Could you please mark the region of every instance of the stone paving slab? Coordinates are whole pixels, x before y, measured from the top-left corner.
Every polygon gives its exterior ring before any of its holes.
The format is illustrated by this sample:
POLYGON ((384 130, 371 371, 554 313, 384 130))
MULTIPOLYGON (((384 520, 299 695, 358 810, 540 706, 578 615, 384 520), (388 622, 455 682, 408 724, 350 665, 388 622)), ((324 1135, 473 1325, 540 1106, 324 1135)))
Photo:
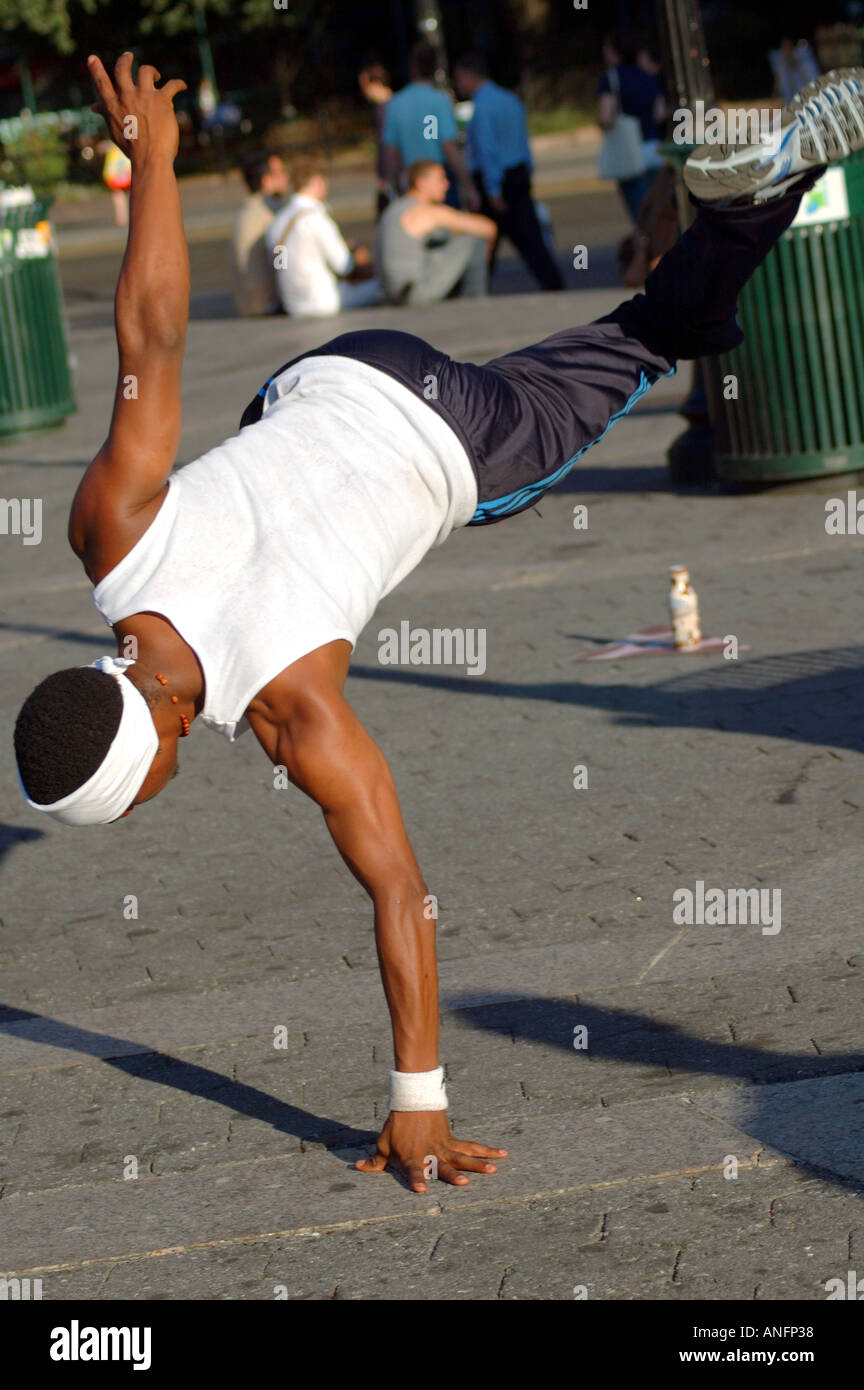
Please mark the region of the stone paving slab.
POLYGON ((190 1280, 207 1299, 394 1299, 574 1299, 576 1291, 586 1299, 719 1300, 821 1299, 828 1279, 844 1276, 864 1236, 858 1198, 846 1191, 822 1194, 817 1183, 766 1162, 742 1168, 733 1182, 714 1171, 606 1186, 598 1190, 463 1205, 459 1211, 430 1207, 420 1214, 318 1227, 302 1233, 79 1265, 42 1274, 45 1299, 170 1299, 187 1297, 190 1280), (790 1278, 789 1265, 804 1256, 804 1277, 790 1278))
MULTIPOLYGON (((4 1198, 0 1229, 5 1258, 16 1269, 36 1269, 88 1259, 107 1259, 128 1251, 130 1228, 136 1232, 137 1253, 196 1243, 203 1222, 210 1240, 239 1240, 355 1219, 358 1188, 363 1184, 364 1218, 412 1210, 418 1197, 404 1184, 358 1174, 350 1162, 364 1151, 354 1146, 340 1151, 312 1150, 301 1155, 221 1164, 216 1174, 208 1169, 99 1185, 99 1226, 90 1222, 94 1190, 86 1185, 4 1198)), ((726 1154, 741 1152, 741 1161, 754 1161, 759 1146, 730 1125, 724 1129, 675 1097, 629 1103, 584 1114, 575 1129, 569 1116, 544 1116, 544 1152, 538 1152, 522 1119, 504 1123, 502 1144, 512 1151, 495 1176, 474 1175, 469 1186, 459 1190, 440 1184, 440 1191, 422 1197, 422 1203, 448 1209, 492 1197, 496 1204, 504 1199, 684 1170, 695 1171, 721 1164, 726 1154), (554 1184, 546 1176, 551 1154, 556 1155, 554 1184)))
POLYGON ((294 1237, 56 1272, 43 1278, 46 1298, 182 1298, 190 1274, 209 1299, 275 1299, 286 1287, 305 1299, 570 1299, 580 1285, 591 1299, 791 1298, 784 1262, 803 1245, 808 1252, 807 1294, 815 1299, 824 1294, 824 1281, 846 1270, 850 1242, 861 1240, 862 1231, 855 1197, 840 1191, 826 1201, 835 1235, 827 1238, 812 1207, 817 1186, 774 1166, 744 1169, 734 1183, 715 1173, 634 1183, 593 1192, 498 1204, 493 1210, 438 1212, 341 1229, 321 1229, 294 1237), (755 1276, 744 1267, 740 1247, 758 1242, 762 1267, 755 1276), (670 1231, 687 1227, 692 1241, 683 1249, 668 1239, 670 1231))
MULTIPOLYGON (((442 1033, 451 1087, 458 1098, 457 1118, 488 1124, 505 1123, 515 1108, 535 1115, 603 1109, 645 1096, 696 1094, 733 1084, 796 1082, 799 1077, 844 1073, 864 1065, 864 1056, 854 1052, 860 1014, 860 976, 856 969, 822 961, 818 974, 822 989, 801 1001, 800 972, 775 971, 773 977, 743 990, 740 976, 712 980, 708 1012, 704 984, 680 983, 593 991, 578 998, 515 1000, 444 1014, 442 1033), (587 1050, 573 1050, 573 1033, 577 1025, 588 1028, 587 1050)), ((0 1111, 7 1120, 8 1153, 2 1163, 4 1195, 115 1180, 129 1153, 143 1172, 159 1175, 218 1163, 302 1151, 311 1140, 339 1147, 344 1129, 327 1116, 339 1115, 371 1136, 381 1116, 380 1062, 390 1054, 387 1027, 380 1015, 361 1026, 287 1032, 278 1051, 269 1036, 175 1049, 170 1056, 114 1051, 111 1068, 84 1061, 7 1073, 0 1084, 0 1111), (338 1073, 331 1066, 336 1051, 340 1059, 338 1073)), ((752 1134, 761 1137, 758 1114, 752 1134)))

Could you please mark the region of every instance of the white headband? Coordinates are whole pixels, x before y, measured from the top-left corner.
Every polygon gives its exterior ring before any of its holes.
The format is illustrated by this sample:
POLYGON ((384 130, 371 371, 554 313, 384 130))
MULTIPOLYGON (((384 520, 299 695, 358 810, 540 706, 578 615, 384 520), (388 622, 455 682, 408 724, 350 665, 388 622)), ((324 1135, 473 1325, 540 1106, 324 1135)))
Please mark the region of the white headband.
POLYGON ((133 659, 102 656, 90 665, 118 680, 124 704, 118 730, 100 766, 84 784, 68 795, 50 804, 33 802, 21 784, 28 804, 36 810, 41 811, 68 825, 106 824, 117 819, 129 808, 147 776, 158 746, 159 738, 146 701, 135 685, 123 675, 126 668, 134 663, 133 659))

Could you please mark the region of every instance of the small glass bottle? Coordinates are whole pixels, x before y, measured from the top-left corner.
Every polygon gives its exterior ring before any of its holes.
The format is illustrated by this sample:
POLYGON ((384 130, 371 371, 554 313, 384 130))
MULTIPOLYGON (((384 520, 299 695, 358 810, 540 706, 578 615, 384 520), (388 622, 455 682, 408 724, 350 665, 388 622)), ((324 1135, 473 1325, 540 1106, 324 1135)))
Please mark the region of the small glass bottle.
POLYGON ((670 583, 669 606, 674 645, 677 650, 686 650, 696 648, 702 639, 697 596, 690 582, 689 570, 683 565, 670 566, 670 583))

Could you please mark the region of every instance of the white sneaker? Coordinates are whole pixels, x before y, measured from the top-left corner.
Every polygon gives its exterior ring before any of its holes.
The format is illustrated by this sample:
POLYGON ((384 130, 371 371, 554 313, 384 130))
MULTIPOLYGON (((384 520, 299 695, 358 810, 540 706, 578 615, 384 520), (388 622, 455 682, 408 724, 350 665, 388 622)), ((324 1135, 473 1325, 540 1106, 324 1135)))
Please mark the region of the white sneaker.
POLYGON ((695 197, 714 206, 758 204, 785 194, 806 174, 844 158, 864 146, 864 67, 834 69, 804 86, 782 112, 779 131, 768 144, 736 145, 704 145, 690 153, 683 170, 684 183, 695 197))

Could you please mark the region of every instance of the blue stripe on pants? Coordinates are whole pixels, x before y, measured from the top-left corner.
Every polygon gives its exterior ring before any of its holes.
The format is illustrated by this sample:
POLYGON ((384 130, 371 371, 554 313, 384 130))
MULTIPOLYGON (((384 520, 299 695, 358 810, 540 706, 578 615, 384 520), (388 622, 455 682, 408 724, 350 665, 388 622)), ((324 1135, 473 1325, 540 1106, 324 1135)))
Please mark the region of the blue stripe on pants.
MULTIPOLYGON (((478 524, 493 518, 503 518, 526 508, 534 498, 539 496, 563 479, 582 455, 605 436, 614 424, 628 413, 634 405, 661 377, 656 375, 649 376, 643 369, 640 374, 640 382, 623 407, 611 416, 601 433, 581 447, 569 460, 555 471, 516 491, 501 498, 492 500, 478 506, 468 525, 478 524)), ((661 376, 671 376, 677 371, 674 365, 661 376)))

